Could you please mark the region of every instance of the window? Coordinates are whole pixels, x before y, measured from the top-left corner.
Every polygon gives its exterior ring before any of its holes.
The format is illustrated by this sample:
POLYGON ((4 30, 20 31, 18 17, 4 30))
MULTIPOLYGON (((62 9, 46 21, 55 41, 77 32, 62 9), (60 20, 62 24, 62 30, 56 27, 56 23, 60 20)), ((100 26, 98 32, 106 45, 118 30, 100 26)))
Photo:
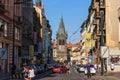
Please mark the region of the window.
POLYGON ((62 41, 62 45, 65 45, 65 41, 63 39, 62 41))
POLYGON ((6 21, 4 24, 4 36, 7 37, 8 35, 8 23, 6 21))
POLYGON ((15 28, 15 39, 20 40, 20 29, 16 27, 15 28))
POLYGON ((60 39, 59 41, 59 45, 61 45, 62 41, 60 39))
POLYGON ((3 43, 0 42, 0 48, 2 48, 3 47, 3 43))

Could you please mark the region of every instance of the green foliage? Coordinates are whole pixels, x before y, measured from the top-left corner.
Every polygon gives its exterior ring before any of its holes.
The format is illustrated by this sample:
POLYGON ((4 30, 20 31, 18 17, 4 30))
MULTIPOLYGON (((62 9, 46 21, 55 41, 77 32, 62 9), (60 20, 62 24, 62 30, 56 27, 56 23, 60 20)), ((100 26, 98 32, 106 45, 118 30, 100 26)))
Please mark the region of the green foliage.
POLYGON ((68 63, 68 61, 66 60, 64 60, 64 63, 68 63))
POLYGON ((61 62, 58 60, 55 62, 59 64, 61 62))

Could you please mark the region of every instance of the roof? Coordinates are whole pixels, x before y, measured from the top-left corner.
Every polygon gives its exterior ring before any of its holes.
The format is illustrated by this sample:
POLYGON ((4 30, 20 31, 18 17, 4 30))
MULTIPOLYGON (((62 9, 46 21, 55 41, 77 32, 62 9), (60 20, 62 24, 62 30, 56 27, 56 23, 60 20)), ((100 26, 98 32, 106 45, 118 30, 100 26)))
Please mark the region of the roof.
POLYGON ((58 34, 65 34, 65 29, 63 19, 62 17, 59 25, 58 34))

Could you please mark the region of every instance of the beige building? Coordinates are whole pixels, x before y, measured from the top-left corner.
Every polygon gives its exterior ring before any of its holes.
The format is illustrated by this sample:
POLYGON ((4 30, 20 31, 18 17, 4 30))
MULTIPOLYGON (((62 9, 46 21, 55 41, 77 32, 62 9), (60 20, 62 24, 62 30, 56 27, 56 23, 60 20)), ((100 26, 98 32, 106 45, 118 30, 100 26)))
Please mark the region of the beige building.
POLYGON ((107 0, 106 0, 105 4, 106 2, 105 6, 106 4, 106 9, 105 14, 106 12, 105 18, 106 18, 105 22, 106 26, 105 24, 106 30, 106 46, 114 47, 118 46, 117 47, 119 46, 119 40, 120 42, 119 37, 120 33, 119 35, 120 29, 119 31, 120 23, 118 15, 118 10, 120 7, 120 0, 115 1, 117 0, 109 0, 111 1, 107 0))
POLYGON ((76 64, 80 64, 80 57, 81 59, 80 55, 81 57, 80 52, 80 47, 77 45, 73 45, 71 49, 71 55, 70 59, 71 57, 71 62, 76 62, 76 64))
POLYGON ((107 66, 108 71, 110 71, 110 65, 112 62, 114 63, 116 67, 115 71, 120 71, 120 69, 118 69, 120 65, 120 60, 119 62, 120 56, 120 38, 120 15, 119 17, 120 11, 120 0, 92 0, 89 8, 89 12, 87 20, 84 23, 81 27, 82 27, 81 32, 81 41, 83 44, 81 51, 81 54, 85 53, 87 58, 89 56, 86 52, 92 53, 95 62, 101 62, 100 58, 104 59, 103 60, 102 65, 103 63, 103 70, 105 70, 105 64, 107 64, 106 68, 107 66), (85 44, 87 40, 86 37, 88 36, 84 35, 87 33, 91 33, 91 48, 90 46, 88 50, 88 47, 87 49, 85 44))

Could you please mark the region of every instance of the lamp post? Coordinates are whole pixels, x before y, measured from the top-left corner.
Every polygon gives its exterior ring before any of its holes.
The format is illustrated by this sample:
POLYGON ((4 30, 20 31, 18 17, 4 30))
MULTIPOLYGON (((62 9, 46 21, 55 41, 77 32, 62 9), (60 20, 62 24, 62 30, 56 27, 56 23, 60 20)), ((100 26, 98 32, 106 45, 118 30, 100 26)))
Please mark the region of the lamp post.
MULTIPOLYGON (((100 39, 100 46, 101 46, 105 45, 103 43, 103 33, 104 21, 104 13, 102 11, 100 14, 101 17, 100 22, 100 28, 101 32, 100 39)), ((104 73, 104 60, 101 55, 101 75, 105 74, 104 73)))

